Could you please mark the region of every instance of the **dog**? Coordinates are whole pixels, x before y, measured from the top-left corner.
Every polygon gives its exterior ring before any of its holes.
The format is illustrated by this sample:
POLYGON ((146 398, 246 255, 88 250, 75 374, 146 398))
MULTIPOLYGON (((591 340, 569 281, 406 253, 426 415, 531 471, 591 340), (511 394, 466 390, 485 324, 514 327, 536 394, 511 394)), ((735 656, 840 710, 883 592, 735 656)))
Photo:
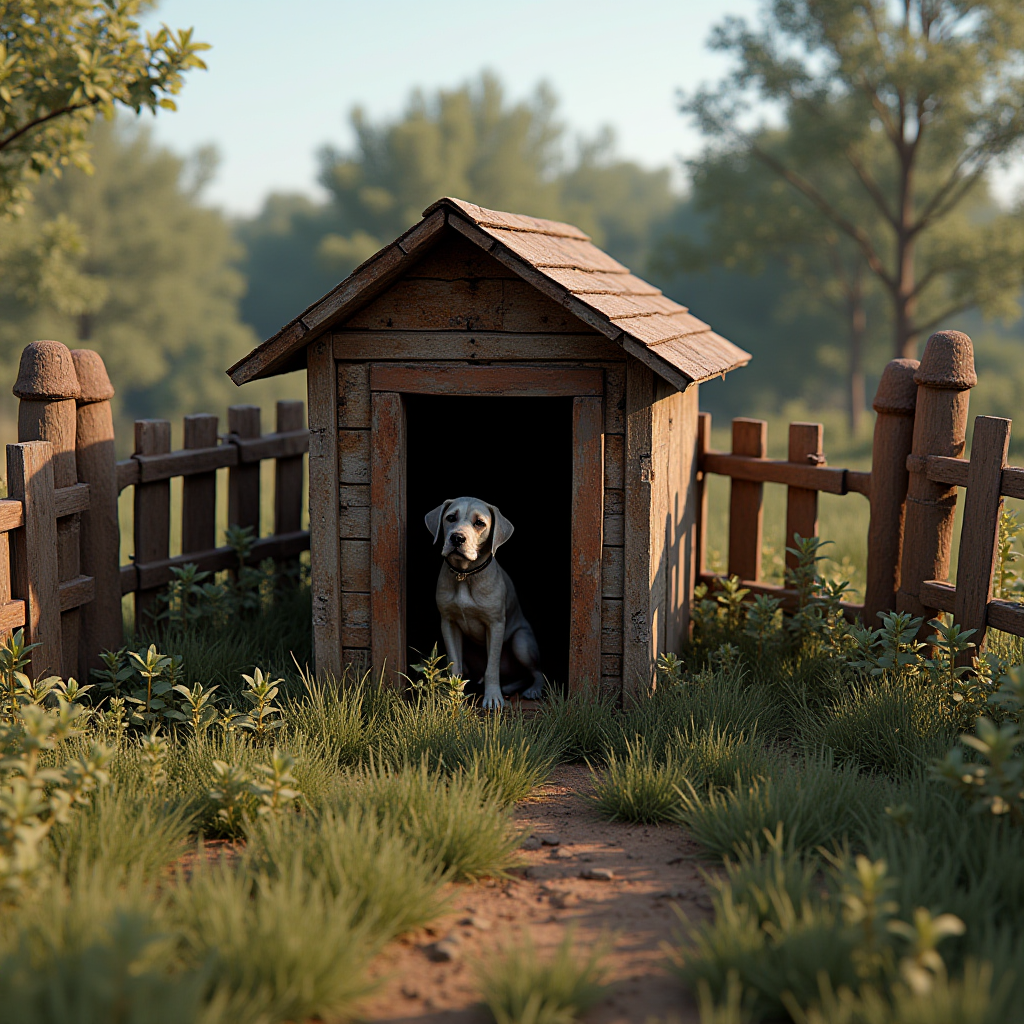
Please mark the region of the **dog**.
POLYGON ((526 683, 522 696, 532 700, 541 697, 545 681, 539 667, 540 657, 536 637, 520 606, 513 582, 495 560, 497 549, 512 536, 513 526, 496 507, 473 497, 449 499, 425 515, 425 523, 436 543, 443 537, 442 557, 444 561, 437 581, 436 597, 445 649, 455 675, 464 676, 467 656, 477 644, 485 653, 483 708, 494 709, 504 706, 504 697, 526 683))

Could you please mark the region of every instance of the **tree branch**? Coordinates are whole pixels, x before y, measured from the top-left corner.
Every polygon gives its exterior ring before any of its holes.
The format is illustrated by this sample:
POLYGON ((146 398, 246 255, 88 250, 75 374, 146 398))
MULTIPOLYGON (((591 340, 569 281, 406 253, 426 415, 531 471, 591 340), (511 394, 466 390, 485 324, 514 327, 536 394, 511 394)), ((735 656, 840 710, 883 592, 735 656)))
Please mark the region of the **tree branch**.
POLYGON ((38 127, 47 122, 56 118, 97 104, 102 101, 96 98, 85 103, 70 105, 51 112, 26 124, 9 135, 0 139, 0 151, 34 128, 38 127))
POLYGON ((772 156, 755 143, 751 143, 751 150, 760 160, 782 177, 801 193, 823 214, 854 241, 863 254, 866 262, 871 269, 891 291, 895 288, 895 281, 885 268, 870 239, 864 231, 840 213, 818 190, 815 186, 772 156))

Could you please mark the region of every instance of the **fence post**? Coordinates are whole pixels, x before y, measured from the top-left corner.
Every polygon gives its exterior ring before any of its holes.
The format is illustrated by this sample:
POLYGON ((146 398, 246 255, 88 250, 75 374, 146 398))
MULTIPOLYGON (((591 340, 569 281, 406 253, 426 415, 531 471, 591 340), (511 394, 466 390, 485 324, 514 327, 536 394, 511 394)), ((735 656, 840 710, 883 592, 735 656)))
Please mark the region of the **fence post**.
MULTIPOLYGON (((18 442, 47 441, 52 445, 52 479, 54 488, 70 487, 78 482, 76 458, 76 402, 80 389, 70 350, 59 341, 46 340, 32 342, 23 349, 14 393, 19 399, 18 442)), ((56 526, 57 581, 73 580, 80 575, 80 514, 62 517, 56 526)), ((60 615, 62 639, 60 647, 62 658, 49 667, 66 678, 79 675, 78 657, 81 610, 73 608, 60 615)))
MULTIPOLYGON (((798 534, 803 538, 817 537, 818 533, 818 494, 816 490, 787 486, 787 504, 785 549, 795 545, 794 535, 798 534)), ((804 465, 824 466, 826 461, 823 451, 823 425, 819 423, 796 422, 789 425, 788 452, 788 462, 804 465)), ((796 569, 799 557, 786 550, 785 563, 788 569, 796 569)))
MULTIPOLYGON (((238 465, 229 469, 229 500, 228 521, 230 525, 253 528, 254 537, 259 537, 260 527, 260 462, 242 463, 239 449, 240 460, 238 465)), ((260 407, 251 405, 239 405, 228 408, 228 428, 230 436, 241 439, 252 439, 261 437, 260 418, 260 407)))
POLYGON ((872 404, 877 414, 874 431, 871 471, 870 514, 868 539, 864 621, 869 628, 875 626, 879 613, 895 609, 900 582, 900 572, 908 482, 907 460, 912 451, 915 412, 918 389, 913 377, 920 365, 917 360, 901 359, 890 360, 883 372, 872 404))
POLYGON ((53 467, 53 445, 48 441, 35 441, 7 445, 7 469, 9 495, 23 503, 24 525, 13 532, 12 557, 12 589, 15 596, 25 601, 26 634, 28 642, 40 644, 31 654, 29 674, 37 678, 62 671, 62 630, 59 595, 57 532, 53 467))
POLYGON ((123 643, 123 625, 120 574, 120 540, 114 427, 110 402, 114 392, 101 357, 92 350, 76 349, 71 353, 80 389, 78 401, 75 445, 78 479, 90 486, 90 507, 81 516, 81 570, 95 580, 94 600, 82 606, 78 654, 80 670, 84 675, 89 669, 101 667, 100 651, 119 649, 123 643))
MULTIPOLYGON (((162 480, 136 484, 134 488, 134 560, 139 565, 165 559, 169 556, 170 522, 170 480, 162 480)), ((165 454, 171 452, 171 426, 168 420, 137 420, 135 424, 135 455, 165 454)), ((162 587, 137 589, 135 596, 135 628, 137 633, 143 626, 147 615, 152 611, 162 587)))
POLYGON ((964 510, 955 593, 954 620, 964 628, 978 630, 970 640, 976 647, 963 653, 957 659, 960 665, 973 665, 984 641, 987 625, 987 607, 992 595, 992 578, 998 551, 1000 516, 1003 504, 1001 493, 1002 473, 1009 447, 1011 420, 988 416, 978 416, 975 420, 964 510))
MULTIPOLYGON (((298 532, 301 528, 301 519, 303 484, 303 455, 275 459, 275 534, 298 532)), ((276 431, 280 433, 304 429, 305 425, 305 404, 300 399, 276 402, 276 431)))
POLYGON ((918 388, 911 455, 908 461, 909 474, 904 537, 897 602, 897 609, 926 618, 921 633, 931 628, 925 624, 938 613, 938 609, 924 606, 919 597, 920 584, 926 580, 946 580, 948 576, 957 491, 955 486, 930 481, 926 474, 927 456, 961 457, 964 451, 969 392, 977 383, 971 338, 961 332, 943 331, 931 335, 915 377, 918 388))
MULTIPOLYGON (((760 577, 763 531, 763 486, 761 482, 731 479, 728 572, 745 580, 755 581, 760 577)), ((734 418, 732 422, 732 454, 765 458, 767 453, 767 425, 765 421, 747 418, 734 418)))
MULTIPOLYGON (((182 486, 182 554, 205 552, 216 547, 216 470, 209 472, 184 476, 182 486)), ((210 414, 196 414, 183 417, 184 449, 216 447, 218 441, 218 417, 210 414)))

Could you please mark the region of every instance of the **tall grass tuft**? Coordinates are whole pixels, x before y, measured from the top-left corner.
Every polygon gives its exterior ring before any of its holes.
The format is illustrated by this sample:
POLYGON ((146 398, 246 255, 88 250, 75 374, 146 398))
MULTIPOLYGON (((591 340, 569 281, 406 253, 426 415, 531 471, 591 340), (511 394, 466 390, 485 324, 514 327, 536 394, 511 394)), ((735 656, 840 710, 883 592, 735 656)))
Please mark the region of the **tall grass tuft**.
POLYGON ((340 1018, 351 1016, 356 1002, 372 988, 365 969, 380 946, 368 924, 356 925, 352 907, 307 872, 299 860, 278 877, 252 876, 242 867, 223 863, 199 868, 187 883, 181 878, 171 894, 171 912, 181 930, 186 954, 193 963, 210 965, 204 1024, 257 1024, 261 1022, 303 1021, 311 1017, 340 1018))
POLYGON ((604 769, 595 773, 592 801, 599 814, 609 821, 624 821, 653 824, 671 819, 678 802, 678 788, 686 783, 685 768, 670 748, 663 759, 657 759, 641 738, 632 744, 626 743, 626 757, 621 757, 613 750, 609 751, 604 769))
POLYGON ((441 891, 447 877, 438 857, 418 848, 391 817, 380 819, 376 813, 358 805, 341 811, 328 808, 316 814, 288 815, 261 820, 251 831, 243 858, 253 874, 282 878, 300 861, 304 871, 345 904, 356 924, 368 924, 376 935, 386 939, 425 924, 441 913, 446 902, 441 891))
POLYGON ((346 785, 338 794, 338 807, 345 812, 360 810, 382 822, 393 822, 415 849, 430 862, 439 863, 454 881, 501 875, 513 865, 521 838, 513 830, 510 810, 494 795, 488 782, 475 772, 460 772, 447 777, 431 771, 425 758, 418 766, 406 766, 399 770, 369 767, 350 773, 346 785))
POLYGON ((498 1024, 570 1024, 605 995, 606 987, 600 983, 604 973, 600 963, 607 951, 608 943, 602 943, 583 956, 573 954, 574 933, 570 928, 551 958, 544 962, 540 958, 527 934, 519 945, 506 947, 488 961, 477 965, 477 979, 482 997, 498 1024))

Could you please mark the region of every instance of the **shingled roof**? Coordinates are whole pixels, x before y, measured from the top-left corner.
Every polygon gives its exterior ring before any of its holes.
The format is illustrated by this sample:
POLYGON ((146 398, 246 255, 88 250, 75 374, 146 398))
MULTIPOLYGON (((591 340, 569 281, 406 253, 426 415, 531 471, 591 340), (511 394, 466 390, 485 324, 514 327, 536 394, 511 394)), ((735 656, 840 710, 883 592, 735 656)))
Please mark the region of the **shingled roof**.
POLYGON ((748 363, 750 355, 720 336, 706 324, 591 243, 589 236, 573 225, 486 209, 455 198, 443 198, 428 208, 419 223, 357 268, 347 279, 227 371, 236 384, 304 367, 305 346, 381 293, 425 252, 447 226, 457 231, 588 325, 609 337, 680 390, 748 363))

